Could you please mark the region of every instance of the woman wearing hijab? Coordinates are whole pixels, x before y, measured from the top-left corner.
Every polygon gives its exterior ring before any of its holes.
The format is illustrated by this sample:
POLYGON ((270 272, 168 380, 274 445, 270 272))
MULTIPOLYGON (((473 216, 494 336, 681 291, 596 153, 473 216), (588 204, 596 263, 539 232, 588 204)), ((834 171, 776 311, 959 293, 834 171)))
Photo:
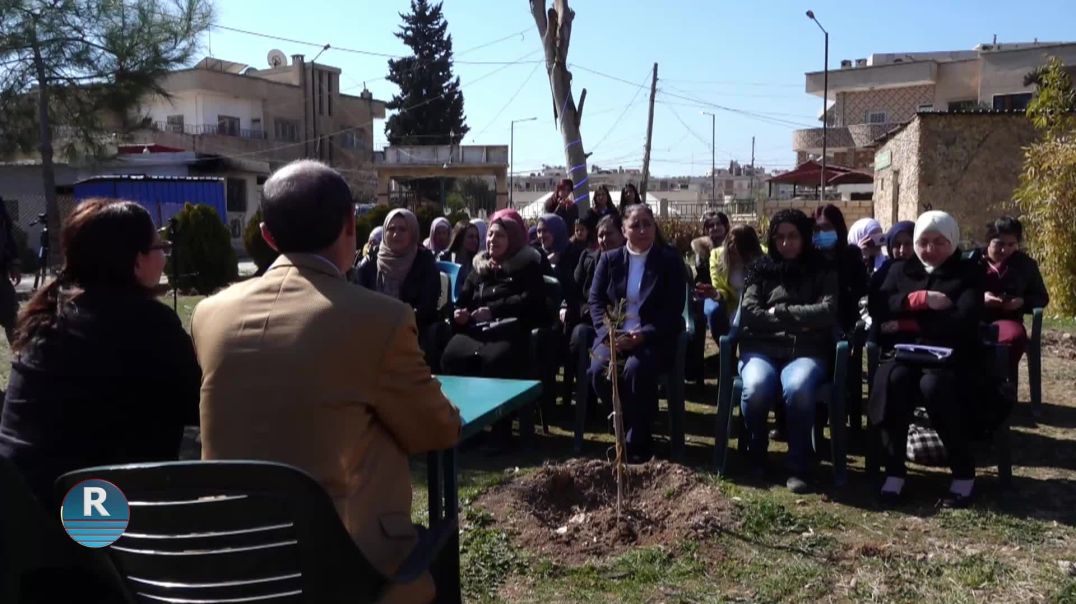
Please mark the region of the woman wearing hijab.
POLYGON ((478 232, 478 245, 479 251, 485 248, 488 228, 488 223, 485 219, 477 218, 470 221, 472 226, 476 228, 478 232))
POLYGON ((432 221, 428 238, 423 241, 422 245, 433 253, 435 257, 442 253, 448 246, 450 242, 452 226, 448 219, 443 217, 437 217, 432 221))
POLYGON ((748 452, 760 472, 764 472, 768 444, 767 419, 770 408, 777 402, 784 407, 789 450, 787 488, 796 493, 806 492, 812 449, 812 431, 815 420, 816 390, 826 379, 828 364, 834 348, 835 312, 839 293, 837 273, 812 245, 813 222, 800 210, 789 209, 776 212, 770 223, 767 241, 768 253, 749 265, 740 309, 741 339, 740 373, 743 383, 741 406, 749 441, 748 452))
POLYGON ((958 247, 960 229, 952 216, 940 211, 927 211, 916 221, 913 236, 915 255, 907 260, 897 260, 891 266, 880 289, 882 303, 876 305, 874 319, 883 334, 889 334, 895 343, 919 344, 952 349, 950 358, 926 361, 892 357, 881 364, 876 372, 868 412, 871 422, 881 428, 884 447, 883 456, 886 478, 880 494, 884 503, 896 503, 902 495, 906 475, 905 458, 908 427, 915 407, 924 404, 935 429, 944 443, 954 482, 941 502, 945 507, 965 507, 971 500, 974 482, 974 465, 969 446, 969 424, 970 386, 980 379, 975 374, 981 358, 979 330, 984 298, 984 274, 982 266, 973 260, 963 260, 958 247))
MULTIPOLYGON (((867 301, 867 314, 863 319, 869 328, 874 326, 873 317, 880 312, 879 306, 884 305, 885 301, 880 294, 881 287, 885 280, 891 266, 898 260, 906 260, 914 255, 913 236, 916 222, 910 221, 900 221, 892 226, 885 236, 885 241, 887 256, 883 264, 871 275, 867 301)), ((883 336, 875 331, 874 339, 884 348, 892 348, 892 342, 888 342, 888 336, 883 336)))
POLYGON ((563 179, 557 186, 552 197, 547 200, 544 206, 544 212, 555 214, 563 219, 567 227, 568 231, 573 231, 575 222, 579 219, 579 209, 574 199, 575 191, 576 187, 572 179, 563 179))
MULTIPOLYGON (((441 284, 433 253, 419 245, 419 227, 417 218, 411 211, 404 209, 394 209, 387 215, 383 228, 383 237, 375 256, 363 260, 355 274, 355 279, 358 284, 409 304, 413 308, 417 325, 420 332, 420 342, 427 342, 427 333, 439 320, 438 306, 441 284)), ((435 351, 424 345, 428 356, 435 351)))
POLYGON ((375 258, 381 243, 383 236, 383 226, 378 226, 372 230, 364 247, 359 262, 367 258, 375 258))
POLYGON ((610 361, 609 330, 605 320, 607 309, 624 300, 624 319, 614 339, 619 358, 624 360, 618 392, 623 405, 628 461, 633 463, 644 462, 652 457, 651 425, 658 408, 657 378, 669 367, 679 332, 684 328, 682 316, 686 294, 686 274, 682 260, 674 248, 659 243, 657 222, 648 206, 637 204, 628 209, 624 216, 623 231, 627 242, 624 247, 600 255, 589 294, 589 311, 597 332, 588 377, 600 398, 611 407, 611 389, 607 376, 610 361))
POLYGON ((465 280, 472 268, 473 259, 481 250, 481 241, 478 228, 468 220, 461 220, 454 226, 450 246, 439 256, 439 260, 458 264, 460 268, 456 279, 465 280))
POLYGON ((475 257, 472 270, 463 284, 452 319, 455 332, 445 349, 441 360, 443 369, 446 374, 501 378, 524 377, 528 372, 528 337, 531 330, 546 320, 546 312, 540 252, 527 244, 522 220, 512 211, 503 210, 494 215, 487 238, 486 249, 475 257))
POLYGON ((858 248, 861 253, 863 263, 867 271, 868 276, 872 274, 885 263, 886 258, 882 251, 881 247, 884 240, 884 234, 880 224, 872 218, 862 218, 853 223, 847 235, 847 243, 858 248))

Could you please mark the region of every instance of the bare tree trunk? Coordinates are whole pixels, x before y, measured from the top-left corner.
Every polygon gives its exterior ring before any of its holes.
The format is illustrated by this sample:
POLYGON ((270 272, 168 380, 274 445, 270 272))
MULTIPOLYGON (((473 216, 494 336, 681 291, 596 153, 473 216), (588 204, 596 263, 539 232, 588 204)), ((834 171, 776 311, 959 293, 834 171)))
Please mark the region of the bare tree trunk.
POLYGON ((54 163, 54 153, 49 112, 49 90, 48 77, 35 30, 32 48, 38 86, 38 94, 37 103, 39 127, 39 151, 41 160, 42 178, 46 204, 46 219, 49 230, 49 242, 50 254, 46 261, 48 265, 54 265, 60 251, 60 217, 56 194, 54 163))
POLYGON ((608 332, 608 342, 610 353, 608 376, 611 386, 615 442, 615 450, 614 471, 617 489, 616 511, 618 521, 621 517, 622 505, 625 487, 624 480, 624 465, 626 454, 626 438, 623 420, 622 403, 620 398, 618 385, 619 379, 618 354, 616 343, 618 328, 622 325, 625 306, 624 300, 619 300, 615 307, 607 311, 604 321, 608 332))
POLYGON ((568 0, 554 0, 554 7, 546 10, 545 0, 528 0, 545 52, 546 67, 552 93, 554 118, 558 121, 563 140, 567 174, 575 183, 574 197, 581 210, 589 207, 587 158, 579 129, 587 90, 581 92, 578 109, 573 98, 571 85, 572 75, 567 68, 567 56, 571 33, 571 26, 575 13, 568 7, 568 0))

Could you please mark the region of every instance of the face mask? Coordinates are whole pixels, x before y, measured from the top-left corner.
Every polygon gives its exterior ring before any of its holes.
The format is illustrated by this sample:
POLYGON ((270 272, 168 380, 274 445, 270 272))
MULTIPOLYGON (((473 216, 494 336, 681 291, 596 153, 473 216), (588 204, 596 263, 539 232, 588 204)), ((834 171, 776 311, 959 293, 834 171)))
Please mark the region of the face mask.
POLYGON ((836 231, 823 231, 814 233, 812 240, 815 247, 819 249, 833 249, 836 245, 838 237, 836 231))

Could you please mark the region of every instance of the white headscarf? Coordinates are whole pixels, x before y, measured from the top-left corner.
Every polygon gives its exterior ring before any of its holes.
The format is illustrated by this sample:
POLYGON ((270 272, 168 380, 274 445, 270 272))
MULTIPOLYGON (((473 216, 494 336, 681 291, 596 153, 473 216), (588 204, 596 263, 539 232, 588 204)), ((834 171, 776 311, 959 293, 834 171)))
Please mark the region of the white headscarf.
MULTIPOLYGON (((874 240, 876 245, 880 248, 884 241, 884 233, 880 224, 874 218, 861 218, 853 223, 848 232, 847 241, 849 245, 858 246, 860 241, 870 235, 874 240)), ((873 270, 877 270, 885 263, 886 258, 880 251, 873 259, 873 270)))
POLYGON ((452 225, 446 217, 437 217, 432 222, 430 227, 429 236, 421 244, 436 255, 443 251, 447 248, 435 249, 434 244, 434 235, 439 228, 443 228, 451 232, 452 225))
MULTIPOLYGON (((960 238, 960 233, 958 224, 952 216, 945 212, 933 210, 921 214, 915 224, 913 235, 913 242, 917 242, 924 233, 931 232, 937 232, 947 239, 952 245, 952 253, 956 253, 960 238)), ((916 254, 923 263, 928 273, 937 268, 940 264, 932 266, 927 264, 919 254, 918 246, 915 246, 916 254)), ((949 259, 945 258, 942 262, 949 259)))
POLYGON ((486 240, 489 223, 484 219, 478 218, 470 221, 471 225, 476 227, 478 229, 479 241, 479 247, 480 251, 486 249, 486 240))

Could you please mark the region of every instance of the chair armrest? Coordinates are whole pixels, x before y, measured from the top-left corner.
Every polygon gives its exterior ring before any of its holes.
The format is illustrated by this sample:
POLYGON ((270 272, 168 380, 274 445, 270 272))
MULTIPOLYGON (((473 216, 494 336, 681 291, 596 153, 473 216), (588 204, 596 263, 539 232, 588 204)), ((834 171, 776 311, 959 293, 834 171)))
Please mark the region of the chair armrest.
POLYGON ((731 397, 732 389, 732 383, 735 376, 735 353, 739 338, 737 333, 730 333, 719 338, 719 345, 720 349, 719 360, 719 402, 724 401, 727 397, 731 397))
POLYGON ((393 583, 407 583, 415 580, 430 568, 433 562, 438 556, 450 539, 458 533, 458 518, 450 518, 432 524, 430 528, 418 527, 419 531, 418 540, 416 544, 395 574, 390 578, 393 583))
POLYGON ((1044 308, 1039 307, 1032 310, 1032 329, 1029 338, 1032 342, 1038 344, 1041 340, 1043 322, 1044 308))
POLYGON ((841 340, 836 343, 836 349, 834 367, 834 385, 835 389, 839 389, 843 392, 844 385, 847 373, 851 351, 850 343, 846 340, 841 340))

